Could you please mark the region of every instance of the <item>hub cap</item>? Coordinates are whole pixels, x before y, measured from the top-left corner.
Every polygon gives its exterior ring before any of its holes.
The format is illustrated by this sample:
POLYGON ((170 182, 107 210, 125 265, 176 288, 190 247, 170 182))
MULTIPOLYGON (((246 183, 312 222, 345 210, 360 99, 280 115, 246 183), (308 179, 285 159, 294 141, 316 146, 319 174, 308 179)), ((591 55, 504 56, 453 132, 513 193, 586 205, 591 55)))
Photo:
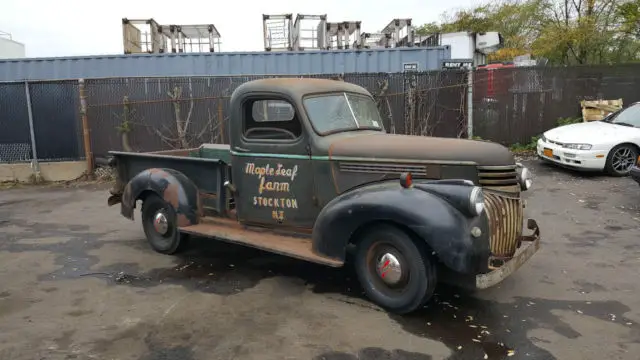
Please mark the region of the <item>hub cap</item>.
POLYGON ((166 234, 168 230, 168 221, 166 216, 162 210, 160 210, 155 214, 154 219, 154 227, 155 231, 162 235, 166 234))
POLYGON ((402 277, 402 271, 400 263, 394 254, 386 253, 379 258, 376 268, 378 276, 386 283, 390 285, 394 285, 398 283, 402 277))

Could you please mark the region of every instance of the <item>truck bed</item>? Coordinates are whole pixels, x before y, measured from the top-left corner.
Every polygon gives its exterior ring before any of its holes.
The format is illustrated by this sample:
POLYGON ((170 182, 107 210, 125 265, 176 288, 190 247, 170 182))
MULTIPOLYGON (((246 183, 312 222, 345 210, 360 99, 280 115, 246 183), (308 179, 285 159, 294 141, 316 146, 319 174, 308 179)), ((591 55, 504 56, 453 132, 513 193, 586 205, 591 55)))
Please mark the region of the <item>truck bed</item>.
POLYGON ((108 152, 116 161, 118 181, 116 186, 121 192, 127 183, 140 172, 153 168, 166 168, 175 170, 182 173, 194 183, 199 191, 204 211, 209 214, 218 213, 225 209, 224 196, 218 196, 223 190, 223 183, 231 177, 229 162, 230 158, 229 148, 226 144, 226 152, 229 156, 225 156, 225 145, 215 145, 208 148, 202 147, 194 149, 175 150, 144 153, 113 151, 108 152), (211 157, 214 153, 226 158, 226 160, 211 157))

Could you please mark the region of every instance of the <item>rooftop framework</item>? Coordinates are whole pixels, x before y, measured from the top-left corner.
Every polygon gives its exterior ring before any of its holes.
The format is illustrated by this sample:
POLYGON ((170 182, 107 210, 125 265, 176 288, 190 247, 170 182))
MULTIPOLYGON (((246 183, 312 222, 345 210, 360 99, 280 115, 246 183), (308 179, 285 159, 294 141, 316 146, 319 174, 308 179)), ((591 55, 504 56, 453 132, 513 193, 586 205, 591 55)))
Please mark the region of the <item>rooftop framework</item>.
POLYGON ((153 19, 132 19, 122 18, 124 54, 147 53, 166 53, 164 52, 182 53, 220 52, 220 40, 221 36, 215 25, 211 24, 187 25, 160 25, 153 19))

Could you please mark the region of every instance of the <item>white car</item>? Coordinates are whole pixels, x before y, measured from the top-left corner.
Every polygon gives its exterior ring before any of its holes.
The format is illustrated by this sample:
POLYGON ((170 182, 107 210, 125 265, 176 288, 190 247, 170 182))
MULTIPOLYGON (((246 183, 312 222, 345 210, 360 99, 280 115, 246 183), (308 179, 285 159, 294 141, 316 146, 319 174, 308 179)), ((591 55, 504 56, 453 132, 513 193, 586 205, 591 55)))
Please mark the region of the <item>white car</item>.
POLYGON ((626 176, 637 161, 640 154, 640 101, 607 116, 604 120, 579 123, 558 127, 543 133, 537 143, 537 153, 540 158, 560 165, 578 169, 605 171, 614 176, 626 176))

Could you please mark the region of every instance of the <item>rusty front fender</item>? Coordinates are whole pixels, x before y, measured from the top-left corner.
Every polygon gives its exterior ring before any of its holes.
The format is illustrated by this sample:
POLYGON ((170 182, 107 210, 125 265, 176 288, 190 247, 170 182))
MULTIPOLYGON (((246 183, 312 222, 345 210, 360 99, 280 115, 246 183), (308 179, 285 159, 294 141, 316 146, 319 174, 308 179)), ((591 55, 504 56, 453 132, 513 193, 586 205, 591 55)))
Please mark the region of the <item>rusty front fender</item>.
POLYGON ((183 174, 175 170, 167 169, 152 168, 141 172, 129 181, 125 187, 121 196, 115 194, 109 198, 109 204, 121 202, 121 214, 125 217, 132 220, 134 219, 134 209, 137 200, 143 199, 146 193, 154 193, 161 197, 174 208, 178 217, 178 226, 182 227, 197 224, 199 220, 198 197, 198 192, 197 188, 193 182, 183 174))

